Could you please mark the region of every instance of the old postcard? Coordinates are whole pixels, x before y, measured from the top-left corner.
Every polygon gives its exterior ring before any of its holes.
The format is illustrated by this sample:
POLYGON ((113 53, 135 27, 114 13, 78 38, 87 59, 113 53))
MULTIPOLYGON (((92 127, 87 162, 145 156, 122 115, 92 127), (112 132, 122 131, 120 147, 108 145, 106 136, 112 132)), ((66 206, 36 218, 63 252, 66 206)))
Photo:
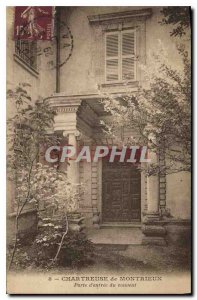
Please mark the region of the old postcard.
POLYGON ((7 294, 191 294, 191 11, 190 7, 167 6, 163 7, 123 6, 53 6, 8 6, 7 11, 7 242, 7 294))

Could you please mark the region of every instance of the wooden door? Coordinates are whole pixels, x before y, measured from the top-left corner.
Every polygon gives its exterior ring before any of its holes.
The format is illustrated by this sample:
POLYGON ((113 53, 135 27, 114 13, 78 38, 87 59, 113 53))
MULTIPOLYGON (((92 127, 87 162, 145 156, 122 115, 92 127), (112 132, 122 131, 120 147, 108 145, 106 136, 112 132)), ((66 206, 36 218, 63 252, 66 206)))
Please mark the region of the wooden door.
POLYGON ((141 176, 140 172, 133 164, 116 162, 110 163, 103 159, 102 185, 102 222, 127 222, 140 221, 141 217, 141 176))

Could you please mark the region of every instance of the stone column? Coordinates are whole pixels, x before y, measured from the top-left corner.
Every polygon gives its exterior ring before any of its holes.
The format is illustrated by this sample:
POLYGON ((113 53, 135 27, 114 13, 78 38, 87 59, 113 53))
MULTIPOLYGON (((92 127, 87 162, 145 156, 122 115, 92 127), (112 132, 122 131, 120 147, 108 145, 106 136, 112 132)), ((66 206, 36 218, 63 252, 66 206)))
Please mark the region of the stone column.
MULTIPOLYGON (((80 163, 76 162, 77 151, 77 137, 79 134, 79 133, 76 129, 76 131, 69 133, 66 132, 66 130, 63 134, 64 136, 68 136, 68 144, 76 149, 76 154, 73 158, 73 159, 68 160, 69 164, 67 167, 67 174, 69 182, 74 185, 74 187, 78 192, 79 190, 79 183, 80 185, 79 176, 79 164, 80 163)), ((74 231, 79 232, 83 230, 85 226, 83 225, 84 217, 81 216, 81 213, 77 212, 72 214, 68 217, 69 221, 69 228, 74 231)), ((78 206, 77 210, 79 208, 78 206)))
MULTIPOLYGON (((144 220, 143 223, 142 231, 144 235, 142 242, 144 244, 165 245, 166 245, 165 237, 166 231, 162 224, 161 219, 160 221, 159 204, 160 195, 159 188, 159 176, 160 175, 156 174, 147 177, 147 203, 148 207, 146 215, 144 220)), ((151 163, 157 163, 158 159, 157 154, 153 152, 149 152, 149 158, 151 159, 151 163)))
MULTIPOLYGON (((159 176, 157 173, 156 175, 148 176, 147 179, 147 194, 148 212, 149 218, 158 219, 159 215, 159 176)), ((149 158, 151 159, 151 163, 157 163, 157 156, 155 153, 151 152, 150 154, 149 152, 149 158)))
MULTIPOLYGON (((74 158, 69 160, 69 164, 67 170, 68 178, 71 183, 74 184, 78 185, 79 183, 79 163, 74 159, 77 157, 72 157, 74 158)), ((69 133, 68 136, 68 144, 76 149, 76 154, 77 152, 77 142, 76 135, 77 137, 77 132, 73 132, 75 133, 69 133)))

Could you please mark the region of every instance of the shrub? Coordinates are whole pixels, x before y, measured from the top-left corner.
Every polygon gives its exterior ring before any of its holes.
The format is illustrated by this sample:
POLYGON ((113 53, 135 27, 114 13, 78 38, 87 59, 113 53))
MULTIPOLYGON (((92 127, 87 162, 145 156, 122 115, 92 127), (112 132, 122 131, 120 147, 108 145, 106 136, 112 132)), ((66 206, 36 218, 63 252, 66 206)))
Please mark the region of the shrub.
MULTIPOLYGON (((94 248, 92 242, 88 240, 85 233, 81 232, 74 232, 69 230, 63 241, 57 260, 53 261, 55 256, 63 235, 66 229, 67 222, 58 215, 52 218, 46 218, 42 219, 43 223, 39 226, 38 233, 35 239, 27 238, 22 238, 18 240, 18 245, 15 256, 15 259, 13 263, 15 269, 22 269, 27 268, 31 269, 35 268, 48 269, 56 267, 68 267, 79 268, 87 265, 93 263, 94 252, 94 248)), ((12 247, 10 245, 9 254, 12 250, 12 247)))
POLYGON ((61 250, 59 257, 58 264, 62 266, 67 266, 80 267, 93 263, 94 249, 92 242, 88 240, 85 234, 83 233, 69 233, 66 238, 61 250))

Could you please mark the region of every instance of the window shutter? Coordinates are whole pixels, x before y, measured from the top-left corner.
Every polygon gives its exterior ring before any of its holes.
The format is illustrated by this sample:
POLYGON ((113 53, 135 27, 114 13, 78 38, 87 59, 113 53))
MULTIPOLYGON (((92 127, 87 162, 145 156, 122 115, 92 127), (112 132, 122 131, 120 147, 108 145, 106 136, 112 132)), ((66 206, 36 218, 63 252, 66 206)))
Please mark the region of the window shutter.
POLYGON ((136 47, 135 31, 123 31, 122 34, 122 62, 121 60, 122 66, 122 80, 134 80, 136 76, 136 67, 135 56, 136 52, 135 49, 136 47))
POLYGON ((106 80, 109 81, 115 81, 119 80, 119 34, 117 33, 111 33, 106 35, 106 80))

